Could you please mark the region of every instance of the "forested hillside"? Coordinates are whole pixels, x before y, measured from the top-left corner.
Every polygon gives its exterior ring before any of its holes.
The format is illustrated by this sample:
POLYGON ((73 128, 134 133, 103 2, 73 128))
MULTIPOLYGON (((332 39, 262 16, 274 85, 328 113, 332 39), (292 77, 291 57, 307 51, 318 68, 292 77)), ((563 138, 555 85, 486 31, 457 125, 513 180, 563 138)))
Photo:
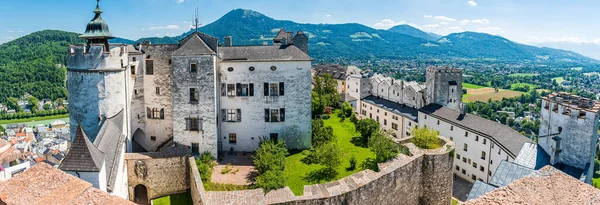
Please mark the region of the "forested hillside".
POLYGON ((61 31, 49 30, 44 31, 36 32, 26 36, 4 44, 0 45, 0 103, 5 102, 8 97, 20 97, 27 93, 32 95, 39 99, 51 99, 64 98, 68 95, 64 85, 66 77, 66 58, 67 46, 73 44, 82 43, 83 41, 77 37, 80 34, 61 31))

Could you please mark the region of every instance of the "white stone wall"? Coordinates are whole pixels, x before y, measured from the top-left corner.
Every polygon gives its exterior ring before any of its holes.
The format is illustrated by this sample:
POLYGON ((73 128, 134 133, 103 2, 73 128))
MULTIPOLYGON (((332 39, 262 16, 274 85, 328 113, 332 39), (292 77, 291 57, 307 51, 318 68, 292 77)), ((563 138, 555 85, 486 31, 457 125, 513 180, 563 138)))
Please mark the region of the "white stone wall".
POLYGON ((89 53, 84 53, 85 46, 74 46, 75 53, 68 56, 68 76, 67 85, 69 92, 69 105, 71 128, 71 139, 73 139, 79 124, 81 125, 86 134, 93 141, 102 125, 101 120, 114 116, 119 112, 128 106, 128 96, 130 76, 128 68, 128 64, 127 47, 124 48, 124 53, 121 53, 121 47, 111 47, 110 52, 103 52, 104 46, 91 46, 89 53))
POLYGON ((498 165, 502 160, 513 161, 515 157, 509 155, 506 150, 494 143, 491 139, 466 130, 460 127, 452 125, 438 118, 419 112, 419 126, 422 127, 426 126, 440 132, 440 135, 445 136, 453 140, 456 145, 453 170, 456 175, 471 182, 476 181, 472 179, 474 175, 477 181, 480 179, 485 182, 489 182, 494 174, 498 165), (482 152, 485 152, 485 159, 482 159, 482 152), (477 168, 473 167, 473 163, 477 163, 477 168), (467 146, 467 151, 464 150, 465 143, 467 146), (461 170, 466 170, 464 175, 461 170), (463 157, 467 161, 463 162, 463 157), (481 171, 481 167, 483 167, 483 171, 481 171), (456 169, 457 166, 459 170, 456 169))
POLYGON ((105 166, 102 166, 100 171, 98 172, 84 172, 64 171, 69 174, 85 181, 91 183, 94 188, 97 188, 105 192, 107 192, 107 186, 106 181, 107 183, 106 176, 106 171, 104 167, 105 166))
MULTIPOLYGON (((593 162, 596 150, 595 146, 598 136, 598 121, 599 115, 592 112, 586 112, 582 118, 579 117, 581 110, 571 108, 571 115, 565 114, 565 110, 568 109, 565 105, 543 99, 541 109, 541 122, 539 132, 540 137, 538 143, 551 157, 551 163, 563 163, 583 170, 588 162, 593 165, 593 162), (561 151, 557 159, 554 153, 556 146, 555 140, 551 139, 555 136, 562 138, 560 146, 561 151), (557 112, 553 111, 556 105, 558 108, 557 112), (543 137, 550 134, 550 137, 543 137), (558 132, 560 128, 563 132, 558 132), (548 109, 544 108, 548 105, 548 109)), ((586 179, 587 183, 592 179, 586 179)), ((588 175, 591 176, 591 171, 588 175)))
POLYGON ((218 99, 217 95, 219 92, 217 84, 217 59, 215 55, 205 55, 201 56, 172 56, 173 78, 172 84, 173 128, 174 142, 190 147, 191 150, 192 143, 198 143, 199 147, 199 153, 208 152, 214 157, 217 157, 217 136, 219 136, 217 127, 218 109, 218 99), (203 131, 186 131, 186 118, 197 118, 201 119, 203 131), (190 102, 190 88, 195 88, 199 89, 199 101, 196 105, 190 102), (197 73, 190 73, 190 66, 193 62, 197 64, 197 73))
POLYGON ((241 83, 245 84, 254 83, 254 96, 242 97, 237 97, 220 96, 220 106, 219 113, 220 133, 219 140, 222 144, 224 151, 253 151, 257 149, 259 144, 259 137, 264 136, 269 137, 271 133, 277 133, 279 139, 284 140, 289 148, 296 149, 302 149, 311 148, 311 65, 310 61, 281 61, 277 62, 220 62, 220 83, 231 84, 241 83), (242 122, 222 122, 220 109, 242 109, 242 122), (265 82, 272 83, 284 82, 284 96, 264 96, 264 86, 265 82), (279 109, 285 107, 285 122, 265 122, 265 109, 279 109), (236 144, 229 143, 229 133, 236 133, 236 144), (270 70, 272 65, 278 68, 274 71, 270 70), (249 71, 250 66, 255 67, 255 71, 249 71), (227 71, 230 67, 235 69, 231 72, 227 71))

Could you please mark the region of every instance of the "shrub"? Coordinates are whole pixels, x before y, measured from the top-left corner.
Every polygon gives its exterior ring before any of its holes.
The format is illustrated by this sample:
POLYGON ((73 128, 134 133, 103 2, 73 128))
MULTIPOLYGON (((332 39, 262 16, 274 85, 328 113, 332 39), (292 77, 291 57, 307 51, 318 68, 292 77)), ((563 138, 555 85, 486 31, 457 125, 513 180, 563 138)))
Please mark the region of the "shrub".
POLYGON ((256 187, 263 188, 266 192, 273 189, 282 188, 285 184, 285 176, 283 171, 285 168, 285 157, 289 154, 284 142, 280 140, 276 142, 272 140, 268 140, 267 141, 265 137, 261 137, 260 145, 254 156, 254 161, 256 171, 257 170, 258 174, 256 178, 256 187))
POLYGON ((389 132, 378 132, 373 134, 369 140, 369 146, 371 150, 375 153, 376 157, 375 162, 380 163, 385 162, 393 158, 398 155, 399 151, 399 147, 391 138, 389 132))
POLYGON ((410 141, 418 147, 422 149, 436 149, 441 147, 441 145, 438 137, 439 133, 439 132, 432 129, 426 127, 422 128, 416 127, 411 132, 412 136, 414 136, 410 141))
POLYGON ((369 139, 373 133, 379 132, 379 123, 372 119, 361 119, 363 120, 359 120, 356 126, 356 131, 360 133, 363 144, 367 144, 369 139))
POLYGON ((350 117, 353 113, 353 109, 349 102, 344 102, 341 109, 341 112, 344 117, 350 117))
POLYGON ((350 120, 352 123, 356 125, 356 124, 358 120, 355 114, 356 113, 352 113, 351 117, 350 115, 350 120))
POLYGON ((210 153, 206 152, 199 157, 201 158, 196 159, 196 165, 198 168, 200 175, 201 178, 203 182, 210 182, 211 180, 213 169, 216 164, 212 158, 211 157, 210 153))
POLYGON ((361 169, 370 169, 377 172, 379 171, 379 168, 377 162, 372 158, 368 158, 362 163, 361 164, 361 169))
POLYGON ((271 190, 272 190, 284 187, 286 183, 284 175, 284 172, 281 170, 269 170, 264 173, 257 176, 256 179, 255 186, 259 188, 263 188, 265 192, 265 193, 271 190))
POLYGON ((356 158, 353 154, 349 160, 350 166, 349 165, 348 170, 354 170, 356 169, 356 165, 357 161, 356 162, 356 158))
POLYGON ((221 170, 221 174, 227 174, 231 172, 232 170, 231 164, 227 164, 225 168, 221 170))

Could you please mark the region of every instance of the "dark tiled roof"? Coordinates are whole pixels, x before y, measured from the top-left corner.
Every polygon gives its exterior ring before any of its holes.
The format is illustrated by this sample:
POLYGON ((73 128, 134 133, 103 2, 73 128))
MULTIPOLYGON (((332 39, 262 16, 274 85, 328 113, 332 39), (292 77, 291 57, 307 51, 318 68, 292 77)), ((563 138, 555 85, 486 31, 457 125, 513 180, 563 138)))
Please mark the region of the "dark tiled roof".
POLYGON ((104 156, 107 173, 107 186, 109 190, 113 190, 114 186, 118 169, 118 163, 121 156, 118 154, 122 153, 123 145, 126 137, 122 134, 122 130, 124 115, 124 111, 122 110, 118 114, 112 117, 108 118, 100 130, 98 136, 94 142, 94 146, 97 146, 99 150, 100 150, 106 154, 104 156))
POLYGON ((345 80, 346 79, 346 75, 347 67, 345 66, 334 64, 319 64, 314 67, 317 76, 323 76, 326 74, 330 74, 335 79, 341 80, 345 80))
POLYGON ((340 101, 345 102, 349 102, 356 101, 357 99, 351 96, 347 93, 343 93, 341 94, 340 95, 340 101))
POLYGON ((477 180, 473 185, 473 186, 468 196, 467 200, 478 198, 486 193, 490 192, 496 189, 497 187, 488 184, 477 180))
POLYGON ((89 139, 84 132, 81 126, 79 126, 76 131, 76 134, 70 149, 65 158, 62 162, 59 168, 64 171, 94 172, 99 172, 101 168, 104 154, 91 143, 89 139))
POLYGON ((498 187, 505 186, 522 177, 530 174, 534 172, 534 170, 514 163, 503 160, 501 161, 489 183, 493 185, 498 187))
POLYGON ((418 110, 415 108, 410 107, 403 104, 398 103, 384 99, 376 97, 376 96, 371 95, 362 99, 363 102, 365 102, 376 105, 381 108, 390 111, 390 112, 404 116, 416 122, 418 122, 418 110))
POLYGON ((293 32, 287 32, 286 30, 282 28, 278 33, 274 39, 272 40, 276 43, 280 43, 285 37, 288 41, 288 44, 293 44, 293 32))
POLYGON ((420 109, 419 111, 437 118, 474 133, 491 139, 500 146, 505 148, 510 156, 515 157, 519 152, 525 143, 531 141, 516 131, 509 127, 500 123, 482 118, 475 115, 469 114, 461 115, 459 111, 436 104, 430 104, 420 109))
POLYGON ((312 60, 308 55, 301 50, 294 46, 237 46, 235 47, 220 47, 219 52, 220 58, 224 61, 248 61, 252 62, 275 61, 308 61, 312 60))
POLYGON ((186 37, 180 41, 180 48, 173 52, 172 56, 184 56, 203 55, 207 55, 216 54, 216 49, 217 51, 216 44, 218 43, 217 39, 204 34, 198 32, 194 32, 186 37), (213 49, 212 44, 215 44, 213 49))

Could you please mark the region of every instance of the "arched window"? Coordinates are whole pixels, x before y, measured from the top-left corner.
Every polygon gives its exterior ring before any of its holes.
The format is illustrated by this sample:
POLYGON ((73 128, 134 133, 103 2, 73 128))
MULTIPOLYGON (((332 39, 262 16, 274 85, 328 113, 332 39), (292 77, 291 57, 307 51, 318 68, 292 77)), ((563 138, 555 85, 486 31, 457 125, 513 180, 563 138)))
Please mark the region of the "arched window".
POLYGON ((159 110, 157 108, 153 108, 152 113, 152 118, 157 119, 159 118, 160 114, 159 110))
POLYGON ((164 114, 165 116, 165 112, 163 107, 160 111, 160 119, 165 119, 164 114))

